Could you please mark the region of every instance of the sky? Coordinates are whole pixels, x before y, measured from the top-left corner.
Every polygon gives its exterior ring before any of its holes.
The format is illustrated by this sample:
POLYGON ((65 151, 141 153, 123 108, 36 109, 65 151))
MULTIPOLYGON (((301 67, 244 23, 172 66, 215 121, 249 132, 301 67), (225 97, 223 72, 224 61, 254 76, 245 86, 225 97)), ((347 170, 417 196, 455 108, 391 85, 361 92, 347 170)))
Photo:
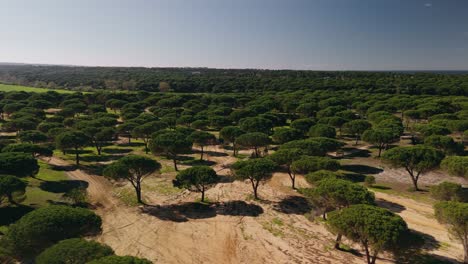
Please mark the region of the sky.
POLYGON ((327 70, 468 70, 468 0, 78 0, 0 0, 0 62, 11 62, 100 66, 189 67, 284 69, 327 70))

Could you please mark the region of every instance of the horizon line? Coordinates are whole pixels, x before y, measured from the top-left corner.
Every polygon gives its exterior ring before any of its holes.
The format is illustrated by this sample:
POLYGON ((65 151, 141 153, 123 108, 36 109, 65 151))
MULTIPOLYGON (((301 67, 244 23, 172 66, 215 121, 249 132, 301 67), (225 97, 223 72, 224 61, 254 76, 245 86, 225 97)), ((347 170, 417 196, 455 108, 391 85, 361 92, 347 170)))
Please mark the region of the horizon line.
POLYGON ((104 65, 86 65, 74 64, 52 63, 40 63, 18 62, 1 62, 0 60, 0 65, 8 65, 51 66, 73 67, 94 68, 141 68, 150 69, 154 68, 179 69, 201 69, 224 70, 248 70, 271 71, 299 71, 322 72, 468 72, 468 69, 397 69, 374 69, 370 70, 366 69, 355 69, 357 70, 349 69, 311 69, 289 68, 266 68, 244 67, 246 68, 238 67, 218 67, 196 66, 142 66, 104 65))

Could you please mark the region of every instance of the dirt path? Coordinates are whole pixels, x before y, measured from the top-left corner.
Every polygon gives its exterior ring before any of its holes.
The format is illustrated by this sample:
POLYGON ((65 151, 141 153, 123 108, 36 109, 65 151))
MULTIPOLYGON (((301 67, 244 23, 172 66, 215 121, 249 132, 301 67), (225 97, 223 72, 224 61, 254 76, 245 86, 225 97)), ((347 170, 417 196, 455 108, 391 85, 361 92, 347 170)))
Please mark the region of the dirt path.
POLYGON ((376 192, 376 198, 379 205, 392 211, 400 215, 406 222, 409 228, 430 236, 427 240, 432 241, 432 243, 437 243, 436 248, 431 250, 430 253, 448 257, 462 259, 462 255, 463 249, 460 243, 457 243, 449 238, 447 230, 445 227, 438 223, 434 216, 434 211, 431 205, 418 202, 412 199, 404 198, 384 193, 376 192))

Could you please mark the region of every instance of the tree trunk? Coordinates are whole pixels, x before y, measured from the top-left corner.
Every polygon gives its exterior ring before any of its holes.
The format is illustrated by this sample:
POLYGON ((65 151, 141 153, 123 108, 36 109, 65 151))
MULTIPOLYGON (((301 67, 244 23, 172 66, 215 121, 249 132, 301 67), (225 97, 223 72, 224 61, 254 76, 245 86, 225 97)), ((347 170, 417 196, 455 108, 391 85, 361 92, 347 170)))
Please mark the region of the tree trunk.
POLYGON ((340 244, 342 236, 342 234, 338 234, 338 235, 335 242, 335 247, 334 245, 335 249, 341 250, 340 249, 340 244))
POLYGON ((468 263, 468 237, 465 237, 465 241, 463 241, 464 253, 465 251, 464 256, 464 263, 468 263))
POLYGON ((75 148, 76 163, 76 164, 78 167, 80 163, 78 162, 80 162, 78 148, 75 148))
POLYGON ((237 155, 236 145, 237 144, 233 143, 233 154, 235 158, 237 155))
POLYGON ((128 135, 128 144, 131 144, 131 135, 128 135))
POLYGON ((255 158, 258 158, 258 148, 256 147, 254 147, 255 158))
POLYGON ((371 262, 369 249, 367 243, 364 243, 364 247, 366 255, 366 259, 368 264, 372 264, 371 262))
POLYGON ((175 171, 178 171, 177 162, 177 161, 176 157, 173 157, 173 162, 175 171))
POLYGON ((288 173, 291 180, 292 185, 292 189, 296 189, 295 184, 295 174, 292 173, 289 166, 288 167, 288 173))
POLYGON ((377 257, 378 252, 374 252, 373 256, 371 258, 371 264, 375 264, 377 257))
POLYGON ((203 146, 199 146, 201 147, 201 153, 200 160, 203 160, 204 151, 204 147, 203 146))
POLYGON ((14 200, 13 199, 12 193, 7 193, 7 198, 9 203, 12 204, 16 204, 14 200))
POLYGON ((135 189, 137 197, 137 202, 141 204, 143 203, 141 196, 141 186, 140 182, 137 182, 136 187, 135 185, 135 189))
POLYGON ((147 155, 149 151, 148 146, 148 141, 146 140, 144 140, 145 148, 145 152, 147 155))
POLYGON ((357 145, 359 140, 359 135, 357 135, 356 138, 355 145, 357 145))
POLYGON ((101 147, 97 145, 96 144, 96 148, 98 155, 102 155, 101 154, 102 147, 101 147))
POLYGON ((258 196, 257 190, 258 186, 254 187, 253 191, 254 189, 254 196, 255 200, 258 200, 259 199, 258 196))
POLYGON ((325 220, 327 220, 326 214, 326 210, 324 210, 322 216, 323 220, 327 221, 325 220))
POLYGON ((258 183, 255 183, 254 180, 251 180, 251 182, 253 189, 254 194, 254 198, 257 200, 259 199, 258 196, 257 190, 258 188, 258 183))
POLYGON ((202 189, 201 194, 202 194, 201 198, 201 202, 203 203, 205 199, 205 193, 204 189, 202 189))
POLYGON ((381 152, 383 147, 380 145, 379 146, 379 150, 378 155, 379 159, 381 156, 381 152))

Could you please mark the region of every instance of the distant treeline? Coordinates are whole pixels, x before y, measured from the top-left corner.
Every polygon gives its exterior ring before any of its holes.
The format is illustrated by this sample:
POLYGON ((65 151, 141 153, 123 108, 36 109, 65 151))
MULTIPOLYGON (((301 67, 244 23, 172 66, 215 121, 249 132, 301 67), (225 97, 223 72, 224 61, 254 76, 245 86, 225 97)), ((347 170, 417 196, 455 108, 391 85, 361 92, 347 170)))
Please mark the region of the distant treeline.
POLYGON ((359 89, 374 93, 395 93, 416 95, 420 94, 451 95, 468 95, 468 74, 438 73, 382 72, 336 72, 280 70, 236 69, 182 68, 147 68, 125 67, 92 67, 58 66, 14 65, 0 65, 0 81, 6 83, 48 88, 63 88, 82 91, 103 89, 110 90, 165 91, 184 92, 221 93, 255 92, 295 90, 340 90, 359 89))

